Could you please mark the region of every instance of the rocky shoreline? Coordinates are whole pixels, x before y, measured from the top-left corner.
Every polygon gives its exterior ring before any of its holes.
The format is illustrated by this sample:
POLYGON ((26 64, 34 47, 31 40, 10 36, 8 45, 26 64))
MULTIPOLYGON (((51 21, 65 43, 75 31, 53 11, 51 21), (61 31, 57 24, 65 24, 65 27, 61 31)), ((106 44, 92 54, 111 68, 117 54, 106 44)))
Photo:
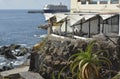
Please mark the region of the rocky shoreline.
POLYGON ((31 51, 31 49, 20 45, 12 44, 11 45, 5 46, 0 47, 0 71, 4 71, 12 69, 18 67, 22 65, 29 60, 30 56, 29 58, 31 51))
MULTIPOLYGON (((58 75, 58 74, 64 66, 68 66, 70 63, 68 60, 69 57, 74 54, 78 52, 78 50, 83 50, 84 52, 86 48, 90 41, 96 41, 95 45, 93 47, 93 53, 97 51, 98 50, 107 50, 100 55, 102 56, 106 56, 105 52, 106 53, 109 55, 108 58, 112 63, 112 65, 111 70, 106 69, 108 68, 103 68, 103 70, 101 70, 102 79, 108 79, 110 73, 111 75, 111 79, 118 79, 114 77, 114 76, 118 74, 120 70, 120 52, 119 54, 120 48, 120 38, 115 38, 117 39, 110 38, 111 40, 108 39, 104 36, 98 35, 97 37, 93 37, 92 40, 90 39, 87 40, 71 38, 67 37, 57 37, 49 35, 45 38, 39 43, 33 46, 33 48, 29 48, 23 47, 19 45, 13 45, 15 44, 8 46, 4 46, 0 48, 0 55, 9 60, 13 60, 9 63, 9 64, 8 68, 6 65, 6 70, 7 70, 12 69, 16 66, 15 65, 13 61, 17 61, 19 64, 19 66, 24 64, 26 62, 22 60, 20 61, 22 61, 21 65, 19 60, 19 62, 16 60, 24 59, 23 58, 25 59, 23 60, 30 59, 30 63, 29 70, 31 72, 25 72, 23 73, 30 74, 28 77, 32 75, 37 75, 38 77, 35 78, 46 79, 53 79, 52 76, 54 72, 54 76, 57 77, 58 75), (11 62, 12 62, 12 68, 11 66, 11 62), (113 40, 112 42, 110 41, 113 40), (118 45, 115 45, 116 44, 118 45), (38 75, 39 73, 39 76, 38 75)), ((21 78, 22 79, 27 79, 27 76, 24 78, 21 76, 20 75, 22 73, 18 73, 11 75, 7 76, 8 79, 12 79, 13 77, 16 79, 17 79, 21 78), (16 74, 20 76, 17 78, 16 74), (12 78, 11 77, 12 75, 12 78)), ((61 79, 64 77, 71 79, 69 69, 67 69, 61 73, 61 79)), ((3 67, 2 69, 4 69, 0 71, 3 71, 5 70, 3 67)), ((31 77, 31 79, 35 79, 33 78, 31 77)))

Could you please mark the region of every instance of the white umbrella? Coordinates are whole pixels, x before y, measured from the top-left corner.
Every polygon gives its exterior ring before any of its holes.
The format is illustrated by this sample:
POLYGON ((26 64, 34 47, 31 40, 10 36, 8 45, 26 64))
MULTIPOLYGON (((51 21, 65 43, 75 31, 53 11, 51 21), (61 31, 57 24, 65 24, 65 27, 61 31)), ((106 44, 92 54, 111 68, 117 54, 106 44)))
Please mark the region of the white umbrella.
POLYGON ((45 19, 46 21, 55 16, 51 13, 44 13, 45 19))
POLYGON ((78 22, 83 18, 83 16, 77 15, 69 15, 70 22, 71 26, 72 26, 78 22))
POLYGON ((103 20, 105 20, 115 15, 111 14, 100 14, 100 16, 101 16, 103 20))
POLYGON ((60 13, 55 13, 57 14, 53 14, 56 16, 57 22, 59 22, 67 17, 67 15, 60 13))
POLYGON ((84 15, 82 16, 86 19, 85 20, 91 19, 90 18, 97 16, 94 14, 95 15, 89 14, 91 15, 84 15))

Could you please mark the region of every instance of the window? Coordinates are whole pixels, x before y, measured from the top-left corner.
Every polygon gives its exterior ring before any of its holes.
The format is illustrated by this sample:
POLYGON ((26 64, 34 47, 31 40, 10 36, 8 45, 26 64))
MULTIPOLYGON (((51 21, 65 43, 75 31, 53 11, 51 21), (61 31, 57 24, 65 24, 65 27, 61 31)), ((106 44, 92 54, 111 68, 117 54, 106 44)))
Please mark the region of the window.
POLYGON ((119 26, 118 17, 120 16, 117 15, 115 16, 114 16, 108 19, 104 22, 104 32, 105 34, 114 33, 118 34, 119 30, 119 26))
POLYGON ((109 3, 114 4, 119 4, 119 0, 111 0, 111 2, 109 3))
POLYGON ((108 0, 100 0, 100 4, 107 4, 108 2, 108 0))
POLYGON ((81 0, 81 4, 86 4, 86 0, 81 0))
POLYGON ((80 0, 77 0, 77 2, 80 2, 80 0))
POLYGON ((97 4, 97 0, 89 0, 89 4, 97 4))

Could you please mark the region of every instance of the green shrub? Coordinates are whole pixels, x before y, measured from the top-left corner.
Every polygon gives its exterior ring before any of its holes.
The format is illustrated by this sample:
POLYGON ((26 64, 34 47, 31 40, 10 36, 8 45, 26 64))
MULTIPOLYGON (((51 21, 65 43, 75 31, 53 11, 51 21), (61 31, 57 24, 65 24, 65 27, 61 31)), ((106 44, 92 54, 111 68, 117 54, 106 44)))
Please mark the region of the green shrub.
POLYGON ((87 47, 85 51, 80 50, 79 53, 77 53, 73 55, 69 58, 69 61, 71 61, 70 68, 71 72, 73 76, 73 78, 82 79, 98 79, 100 78, 100 74, 99 71, 103 64, 107 64, 108 68, 110 69, 111 64, 110 60, 105 57, 102 57, 98 55, 98 51, 100 54, 101 50, 99 50, 95 53, 92 52, 92 48, 95 42, 91 42, 87 47))

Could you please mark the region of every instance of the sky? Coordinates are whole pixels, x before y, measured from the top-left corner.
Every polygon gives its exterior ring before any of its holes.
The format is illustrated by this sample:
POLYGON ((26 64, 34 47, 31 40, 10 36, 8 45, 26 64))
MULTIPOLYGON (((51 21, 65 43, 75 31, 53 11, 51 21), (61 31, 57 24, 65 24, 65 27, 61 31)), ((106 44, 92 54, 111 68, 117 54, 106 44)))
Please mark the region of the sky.
POLYGON ((44 9, 42 8, 46 5, 44 4, 60 4, 61 1, 63 5, 64 4, 68 6, 69 8, 70 4, 70 0, 0 0, 0 9, 44 9))

